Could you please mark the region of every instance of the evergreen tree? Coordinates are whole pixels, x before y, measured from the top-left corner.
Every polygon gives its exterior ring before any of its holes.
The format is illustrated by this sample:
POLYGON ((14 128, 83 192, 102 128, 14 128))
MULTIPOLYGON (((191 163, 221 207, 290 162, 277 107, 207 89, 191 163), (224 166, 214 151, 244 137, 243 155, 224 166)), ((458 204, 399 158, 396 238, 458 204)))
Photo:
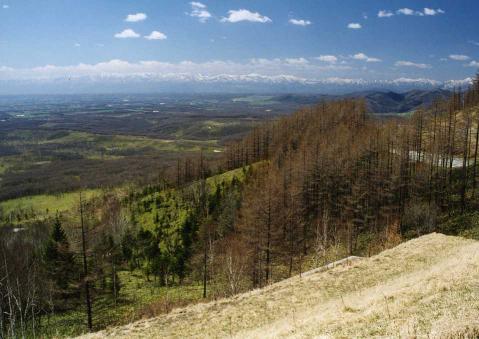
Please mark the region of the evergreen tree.
POLYGON ((57 293, 64 295, 68 293, 69 286, 73 281, 75 269, 75 263, 74 256, 70 248, 69 242, 58 215, 57 215, 55 219, 52 231, 44 252, 44 258, 49 276, 55 284, 57 289, 57 293))

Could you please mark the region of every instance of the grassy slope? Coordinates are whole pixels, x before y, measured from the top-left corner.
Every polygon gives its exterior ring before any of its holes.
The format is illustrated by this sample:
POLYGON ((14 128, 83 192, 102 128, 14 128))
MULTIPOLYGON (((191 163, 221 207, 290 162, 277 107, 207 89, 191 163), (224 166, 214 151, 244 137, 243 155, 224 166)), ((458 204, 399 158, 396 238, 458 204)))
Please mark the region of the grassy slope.
POLYGON ((117 338, 154 337, 254 337, 258 338, 275 337, 310 337, 323 335, 332 337, 409 336, 455 337, 466 330, 479 332, 479 242, 435 233, 408 242, 370 258, 360 260, 349 266, 337 267, 328 271, 289 279, 260 290, 250 292, 228 299, 178 309, 166 315, 89 335, 90 338, 109 336, 117 338))
MULTIPOLYGON (((0 206, 5 214, 7 215, 17 210, 30 211, 34 211, 37 217, 42 217, 47 216, 47 208, 49 216, 53 216, 57 212, 63 212, 68 211, 78 205, 79 193, 77 192, 71 192, 54 195, 37 195, 8 200, 0 202, 0 206)), ((100 194, 101 190, 90 189, 92 190, 84 190, 83 193, 85 199, 89 199, 100 194)))
MULTIPOLYGON (((157 212, 161 212, 157 208, 153 202, 154 198, 158 196, 165 198, 168 193, 174 198, 178 198, 178 192, 174 189, 159 192, 156 192, 143 197, 141 200, 150 202, 151 211, 141 213, 137 215, 137 220, 139 225, 146 229, 153 230, 155 227, 155 216, 157 212)), ((231 170, 224 173, 207 178, 206 183, 212 191, 217 183, 218 184, 222 182, 229 183, 235 178, 241 181, 244 180, 244 173, 242 168, 238 168, 240 169, 231 170)), ((178 216, 178 222, 181 223, 187 218, 188 214, 184 207, 180 205, 178 211, 176 211, 178 216)))
MULTIPOLYGON (((79 192, 70 192, 59 194, 49 194, 29 196, 8 200, 0 201, 0 207, 6 216, 15 211, 21 211, 29 213, 33 211, 36 215, 28 220, 54 216, 56 212, 62 213, 70 211, 78 205, 79 192)), ((235 176, 242 181, 243 175, 242 169, 236 169, 225 173, 208 178, 206 182, 210 185, 223 181, 231 181, 235 176)), ((151 212, 143 214, 139 216, 139 222, 147 228, 153 227, 152 223, 156 209, 151 212)), ((83 190, 84 198, 88 200, 101 194, 101 189, 83 190)), ((167 192, 160 192, 155 194, 163 195, 167 192)), ((173 189, 171 193, 175 193, 173 189)), ((11 221, 15 222, 15 218, 11 221)))

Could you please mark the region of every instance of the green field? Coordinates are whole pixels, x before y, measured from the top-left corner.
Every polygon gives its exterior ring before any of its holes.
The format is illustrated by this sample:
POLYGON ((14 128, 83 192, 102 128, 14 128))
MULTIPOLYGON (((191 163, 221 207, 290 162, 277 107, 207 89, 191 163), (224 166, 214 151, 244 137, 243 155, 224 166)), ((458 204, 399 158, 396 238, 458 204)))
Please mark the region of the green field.
MULTIPOLYGON (((96 159, 100 157, 111 157, 126 156, 132 154, 138 154, 156 152, 196 152, 202 149, 204 152, 213 152, 213 150, 222 148, 216 139, 199 140, 177 139, 161 139, 142 136, 120 135, 107 135, 73 131, 64 131, 52 133, 43 133, 31 131, 21 131, 8 134, 3 142, 6 145, 12 146, 23 149, 23 152, 38 158, 46 158, 49 160, 55 160, 55 155, 63 152, 68 153, 73 153, 78 156, 88 159, 96 159)), ((214 127, 215 131, 220 130, 222 123, 205 123, 206 129, 214 127)))
POLYGON ((233 99, 233 102, 239 102, 248 103, 254 105, 262 106, 263 105, 267 106, 269 105, 278 104, 277 100, 276 102, 274 96, 272 96, 250 95, 252 96, 239 97, 233 99))
POLYGON ((12 162, 9 158, 11 157, 3 157, 5 158, 0 158, 0 182, 1 180, 1 175, 2 175, 12 166, 12 162))
MULTIPOLYGON (((25 214, 25 213, 33 219, 41 219, 53 216, 57 213, 61 213, 73 210, 77 206, 79 205, 79 192, 72 192, 68 193, 63 193, 55 195, 43 195, 29 196, 0 202, 0 208, 6 216, 18 213, 25 214)), ((82 193, 85 199, 88 200, 101 194, 101 190, 99 189, 84 190, 82 193)), ((12 221, 16 221, 13 218, 12 221)))

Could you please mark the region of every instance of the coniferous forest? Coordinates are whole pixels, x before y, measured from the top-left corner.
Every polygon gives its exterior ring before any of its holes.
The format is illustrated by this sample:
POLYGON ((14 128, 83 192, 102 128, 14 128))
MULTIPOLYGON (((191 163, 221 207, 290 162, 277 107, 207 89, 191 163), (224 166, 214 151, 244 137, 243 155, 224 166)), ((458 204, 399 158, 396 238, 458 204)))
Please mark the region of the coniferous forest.
POLYGON ((224 297, 264 286, 348 256, 371 256, 409 239, 433 232, 479 238, 479 158, 479 75, 469 89, 456 91, 447 99, 439 99, 429 106, 416 110, 410 116, 380 117, 369 114, 365 101, 358 99, 326 101, 302 109, 289 116, 273 119, 258 125, 243 138, 229 142, 221 159, 211 159, 201 152, 177 159, 175 164, 160 173, 153 183, 116 190, 105 188, 100 195, 90 198, 79 192, 73 213, 55 213, 24 228, 15 228, 9 216, 1 216, 6 226, 0 229, 0 337, 47 337, 72 335, 167 312, 178 306, 224 297), (132 291, 141 295, 134 301, 131 297, 132 291))

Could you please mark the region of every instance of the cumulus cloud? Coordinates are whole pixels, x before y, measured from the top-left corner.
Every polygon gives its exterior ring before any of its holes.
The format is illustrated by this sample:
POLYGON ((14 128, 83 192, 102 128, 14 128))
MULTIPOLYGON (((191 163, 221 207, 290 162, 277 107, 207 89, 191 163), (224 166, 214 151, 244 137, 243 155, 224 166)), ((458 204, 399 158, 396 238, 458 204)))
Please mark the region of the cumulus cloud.
POLYGON ((221 18, 221 22, 226 22, 235 23, 244 21, 260 23, 268 23, 273 21, 269 18, 269 17, 261 15, 260 13, 256 12, 252 12, 248 10, 244 9, 241 9, 237 10, 232 10, 228 11, 228 17, 221 18))
POLYGON ((363 53, 358 53, 354 55, 351 58, 356 60, 368 62, 381 62, 381 59, 377 58, 370 57, 363 53))
POLYGON ((380 18, 386 18, 394 16, 394 13, 390 12, 392 11, 384 10, 380 10, 377 15, 380 18))
POLYGON ((318 60, 322 62, 331 63, 335 63, 339 60, 338 59, 336 56, 332 55, 320 55, 320 56, 316 58, 318 60))
POLYGON ((300 58, 286 58, 285 60, 288 64, 297 65, 304 65, 309 64, 309 61, 306 59, 302 57, 300 58))
POLYGON ((167 37, 164 33, 154 30, 156 31, 152 31, 149 35, 144 36, 145 39, 150 40, 166 40, 167 38, 167 37))
POLYGON ((200 2, 198 2, 192 1, 194 2, 190 2, 190 4, 192 7, 199 8, 206 8, 207 6, 200 2))
POLYGON ((64 66, 49 65, 25 69, 16 69, 0 66, 0 80, 36 80, 49 81, 65 79, 87 79, 91 80, 120 79, 143 79, 167 81, 199 81, 209 79, 234 79, 257 78, 269 79, 288 78, 308 78, 330 76, 337 76, 342 73, 349 74, 351 67, 337 64, 320 64, 311 62, 304 57, 294 58, 253 59, 242 62, 215 60, 200 63, 191 61, 185 61, 174 63, 153 60, 147 61, 132 62, 116 59, 95 64, 83 64, 64 66))
POLYGON ((121 32, 115 34, 114 37, 117 38, 125 39, 126 38, 137 38, 141 36, 133 30, 131 29, 126 29, 121 32))
POLYGON ((359 23, 349 23, 347 27, 350 29, 361 29, 362 27, 363 26, 359 23))
POLYGON ((425 8, 422 10, 415 10, 408 8, 401 8, 393 12, 389 10, 380 10, 378 13, 378 17, 381 18, 388 18, 394 16, 395 14, 399 15, 414 16, 433 16, 441 14, 445 14, 445 11, 439 8, 435 9, 431 8, 425 8))
POLYGON ((395 66, 400 67, 411 67, 423 69, 428 69, 432 67, 432 66, 427 64, 421 63, 416 63, 409 61, 397 61, 395 64, 395 66))
POLYGON ((439 9, 424 8, 424 12, 423 13, 428 16, 434 16, 440 14, 444 14, 445 12, 445 11, 439 8, 439 9))
POLYGON ((413 10, 409 8, 401 8, 396 11, 397 14, 407 15, 409 16, 414 15, 419 12, 416 12, 413 10))
POLYGON ((129 14, 125 19, 126 22, 138 22, 143 21, 147 19, 147 15, 144 13, 137 13, 135 14, 129 14))
POLYGON ((303 26, 307 26, 312 24, 312 22, 308 20, 300 19, 290 19, 289 22, 290 23, 294 25, 303 26))
POLYGON ((1 6, 3 7, 1 8, 5 9, 9 9, 9 5, 5 4, 1 6))
POLYGON ((200 2, 194 2, 196 1, 190 2, 190 4, 192 9, 190 13, 187 14, 193 17, 197 18, 200 22, 204 23, 213 16, 211 14, 207 9, 206 10, 207 6, 200 2))
POLYGON ((451 54, 450 56, 449 54, 449 59, 456 61, 466 61, 470 59, 470 57, 466 55, 456 54, 451 54))
POLYGON ((479 61, 471 61, 470 63, 465 65, 465 66, 470 67, 479 68, 479 61))

